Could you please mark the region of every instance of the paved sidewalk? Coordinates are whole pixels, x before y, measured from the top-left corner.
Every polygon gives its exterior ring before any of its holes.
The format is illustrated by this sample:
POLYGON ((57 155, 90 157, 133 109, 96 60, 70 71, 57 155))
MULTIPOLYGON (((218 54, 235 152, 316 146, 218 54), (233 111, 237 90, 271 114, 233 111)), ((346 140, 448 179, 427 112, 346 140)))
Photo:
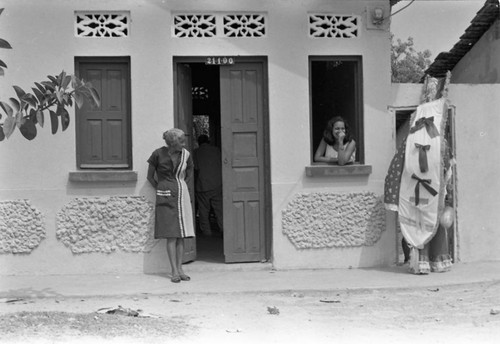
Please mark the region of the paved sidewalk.
POLYGON ((185 270, 192 278, 190 282, 172 283, 166 274, 76 275, 10 276, 0 276, 0 298, 27 297, 81 297, 138 295, 143 294, 160 295, 184 293, 223 293, 256 292, 313 291, 355 290, 361 289, 437 287, 452 285, 500 281, 500 261, 498 262, 464 263, 455 264, 449 273, 433 273, 421 276, 409 274, 406 266, 398 266, 383 268, 354 269, 302 270, 273 270, 269 264, 242 264, 226 266, 216 269, 201 265, 191 264, 186 265, 185 270))

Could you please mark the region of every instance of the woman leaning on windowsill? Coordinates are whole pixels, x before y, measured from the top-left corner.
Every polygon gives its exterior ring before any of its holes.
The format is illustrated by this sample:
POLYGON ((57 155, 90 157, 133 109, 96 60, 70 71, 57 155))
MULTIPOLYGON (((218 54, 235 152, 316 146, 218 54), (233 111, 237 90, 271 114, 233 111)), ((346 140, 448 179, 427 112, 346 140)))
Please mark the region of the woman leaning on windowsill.
POLYGON ((314 162, 320 162, 335 163, 342 166, 347 164, 351 164, 355 161, 356 143, 350 134, 349 126, 345 120, 342 117, 338 116, 329 120, 323 134, 323 137, 314 155, 314 162))

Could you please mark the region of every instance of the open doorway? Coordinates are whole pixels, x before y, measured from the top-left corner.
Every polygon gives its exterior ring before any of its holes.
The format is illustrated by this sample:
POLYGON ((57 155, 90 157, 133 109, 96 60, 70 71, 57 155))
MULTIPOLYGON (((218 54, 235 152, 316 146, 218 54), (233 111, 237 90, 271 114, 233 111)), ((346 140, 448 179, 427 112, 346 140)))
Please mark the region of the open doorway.
MULTIPOLYGON (((202 143, 216 148, 219 153, 221 149, 220 80, 219 66, 209 65, 202 63, 188 63, 191 72, 192 88, 192 144, 194 156, 201 152, 198 141, 202 135, 208 137, 208 142, 202 143)), ((220 195, 220 202, 213 199, 202 198, 204 203, 200 205, 200 184, 197 171, 195 171, 196 197, 195 203, 197 260, 211 262, 224 263, 223 230, 220 225, 223 220, 217 221, 217 214, 222 214, 222 195, 220 195), (208 218, 204 215, 208 209, 208 218)), ((222 172, 221 161, 214 162, 209 164, 216 169, 209 172, 214 179, 221 179, 222 172)), ((220 159, 220 154, 212 157, 220 159)))
POLYGON ((220 149, 220 168, 222 172, 222 226, 214 223, 216 219, 211 215, 211 228, 215 235, 206 236, 201 233, 195 238, 186 240, 184 261, 202 261, 232 263, 265 261, 269 258, 272 222, 270 200, 270 170, 268 136, 267 97, 267 59, 263 57, 239 57, 232 58, 174 57, 174 97, 175 125, 186 133, 188 151, 196 152, 198 135, 204 134, 208 136, 211 146, 220 149), (213 61, 222 62, 215 65, 213 61))

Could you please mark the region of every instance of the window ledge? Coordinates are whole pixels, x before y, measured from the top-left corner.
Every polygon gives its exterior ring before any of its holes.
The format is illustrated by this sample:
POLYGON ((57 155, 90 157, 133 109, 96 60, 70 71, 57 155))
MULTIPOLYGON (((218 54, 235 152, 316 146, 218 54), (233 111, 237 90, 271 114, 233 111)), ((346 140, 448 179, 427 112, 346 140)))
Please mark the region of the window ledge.
POLYGON ((134 182, 138 180, 138 175, 137 171, 113 171, 108 170, 104 171, 81 171, 69 172, 69 181, 74 182, 134 182))
POLYGON ((333 176, 365 175, 367 176, 372 173, 372 165, 365 165, 355 164, 353 165, 346 165, 342 166, 336 165, 314 165, 305 167, 306 176, 310 177, 333 176))

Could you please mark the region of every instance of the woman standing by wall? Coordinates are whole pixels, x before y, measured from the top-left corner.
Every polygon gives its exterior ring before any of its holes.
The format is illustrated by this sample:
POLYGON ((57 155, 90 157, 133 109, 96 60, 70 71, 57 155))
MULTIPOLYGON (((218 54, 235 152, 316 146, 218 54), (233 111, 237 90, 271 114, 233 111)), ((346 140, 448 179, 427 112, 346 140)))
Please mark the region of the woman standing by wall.
POLYGON ((167 238, 167 252, 171 266, 171 281, 177 283, 181 281, 189 281, 190 277, 183 272, 182 265, 182 260, 184 252, 184 238, 195 236, 192 206, 193 195, 191 195, 188 186, 190 180, 193 176, 193 161, 190 153, 184 148, 186 141, 184 131, 174 128, 166 131, 163 135, 166 145, 155 150, 148 160, 149 165, 147 179, 156 190, 155 227, 155 239, 167 238))

